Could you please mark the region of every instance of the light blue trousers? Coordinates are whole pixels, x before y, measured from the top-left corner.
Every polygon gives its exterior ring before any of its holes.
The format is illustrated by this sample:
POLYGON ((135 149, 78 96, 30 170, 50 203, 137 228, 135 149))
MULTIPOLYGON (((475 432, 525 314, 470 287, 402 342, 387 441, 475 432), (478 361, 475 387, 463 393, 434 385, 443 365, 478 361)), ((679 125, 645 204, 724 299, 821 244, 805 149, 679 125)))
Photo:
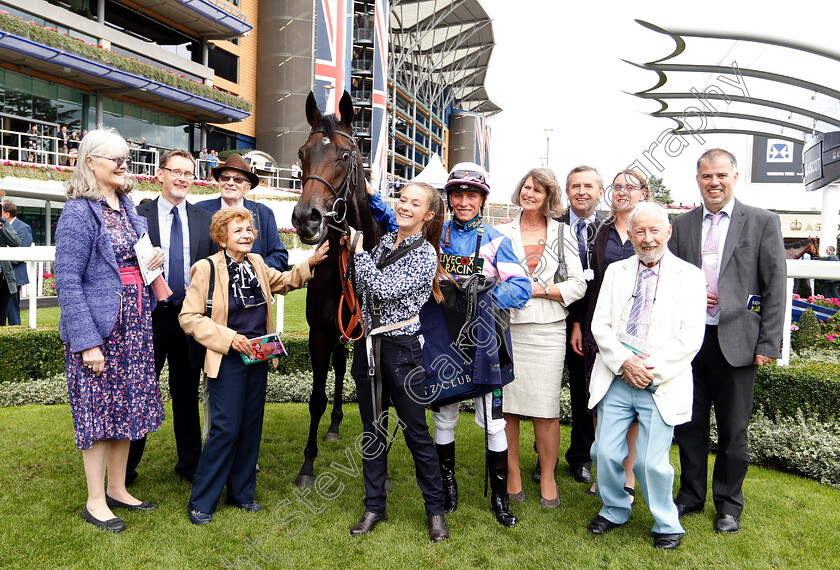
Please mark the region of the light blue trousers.
POLYGON ((622 463, 628 454, 626 433, 632 421, 638 418, 640 427, 637 442, 636 460, 633 470, 645 500, 655 520, 652 532, 663 534, 681 534, 685 532, 679 521, 678 512, 673 500, 674 470, 670 463, 669 455, 674 429, 663 421, 650 392, 629 387, 620 376, 616 376, 605 396, 598 404, 598 418, 595 441, 591 449, 592 460, 597 471, 596 493, 604 504, 599 515, 616 524, 622 524, 628 521, 632 512, 630 495, 624 490, 626 479, 622 463))

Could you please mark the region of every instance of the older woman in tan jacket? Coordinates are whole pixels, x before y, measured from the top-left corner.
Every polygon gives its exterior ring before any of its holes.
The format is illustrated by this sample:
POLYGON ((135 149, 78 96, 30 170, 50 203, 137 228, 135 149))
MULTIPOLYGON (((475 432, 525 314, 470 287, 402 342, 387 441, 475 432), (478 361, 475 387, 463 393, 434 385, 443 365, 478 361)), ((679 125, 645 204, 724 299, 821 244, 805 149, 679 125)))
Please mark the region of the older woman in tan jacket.
POLYGON ((193 524, 202 525, 210 522, 223 489, 227 484, 227 503, 249 512, 260 511, 261 507, 255 500, 256 464, 259 452, 265 399, 268 365, 266 360, 246 365, 244 356, 255 357, 255 351, 250 340, 274 332, 271 305, 274 293, 285 294, 304 285, 312 276, 312 267, 326 259, 328 247, 326 243, 307 261, 286 272, 280 272, 267 266, 259 255, 249 253, 255 237, 253 218, 248 210, 240 207, 222 209, 212 217, 210 236, 222 249, 207 260, 198 261, 191 269, 190 283, 179 319, 184 331, 207 348, 204 365, 208 378, 212 427, 199 461, 188 507, 189 517, 193 524), (212 310, 205 309, 212 277, 213 281, 212 310))

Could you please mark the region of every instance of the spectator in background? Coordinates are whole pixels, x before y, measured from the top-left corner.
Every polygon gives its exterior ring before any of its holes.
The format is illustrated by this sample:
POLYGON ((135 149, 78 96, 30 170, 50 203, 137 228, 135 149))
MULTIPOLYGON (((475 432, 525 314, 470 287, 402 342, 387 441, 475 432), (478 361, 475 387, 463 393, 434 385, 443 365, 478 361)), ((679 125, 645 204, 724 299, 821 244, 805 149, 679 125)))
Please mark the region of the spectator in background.
POLYGON ((199 154, 198 168, 199 170, 199 178, 203 180, 207 179, 209 153, 208 154, 208 150, 205 146, 199 154))
POLYGON ((58 138, 59 138, 59 151, 58 164, 62 166, 67 165, 69 159, 68 155, 69 147, 70 134, 68 133, 66 125, 61 127, 58 138))
MULTIPOLYGON (((13 295, 17 292, 15 276, 11 262, 7 261, 0 261, 0 327, 5 323, 10 300, 13 295)), ((3 217, 0 220, 0 247, 16 247, 20 245, 21 241, 21 237, 13 228, 7 218, 3 217)))
POLYGON ((302 170, 298 161, 296 161, 291 168, 292 186, 291 184, 292 189, 298 189, 300 185, 300 181, 302 177, 302 170))
POLYGON ((81 140, 77 132, 72 130, 68 143, 68 149, 69 154, 68 165, 71 167, 75 167, 77 158, 79 143, 80 145, 81 140))
POLYGON ((139 158, 142 165, 140 170, 142 174, 146 175, 150 174, 152 166, 151 164, 151 159, 152 153, 148 151, 150 148, 146 141, 145 137, 141 137, 140 144, 140 148, 141 150, 139 158))
MULTIPOLYGON (((14 273, 17 291, 11 295, 8 305, 8 325, 21 325, 20 312, 20 288, 29 283, 29 281, 26 262, 10 262, 14 273)), ((10 224, 11 228, 19 234, 21 241, 18 247, 28 247, 32 246, 32 232, 30 226, 16 217, 17 213, 16 205, 12 202, 7 200, 2 202, 2 218, 10 224)), ((0 321, 0 325, 4 324, 6 320, 0 321)))
POLYGON ((41 142, 37 127, 36 125, 32 125, 29 135, 26 141, 26 148, 29 149, 28 157, 28 161, 33 163, 40 159, 39 153, 41 142))
MULTIPOLYGON (((823 296, 827 298, 836 298, 840 297, 840 293, 838 285, 840 285, 840 281, 835 280, 831 281, 823 281, 823 296)), ((826 250, 827 256, 826 260, 833 261, 840 261, 840 259, 836 254, 836 248, 832 246, 827 246, 826 250)))

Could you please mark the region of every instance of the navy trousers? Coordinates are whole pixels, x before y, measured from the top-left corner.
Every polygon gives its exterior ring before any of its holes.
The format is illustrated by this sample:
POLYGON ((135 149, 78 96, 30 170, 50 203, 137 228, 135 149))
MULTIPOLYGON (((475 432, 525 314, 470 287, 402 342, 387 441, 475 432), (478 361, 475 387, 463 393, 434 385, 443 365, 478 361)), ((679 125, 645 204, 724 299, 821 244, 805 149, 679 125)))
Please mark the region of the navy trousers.
POLYGON ((264 412, 268 363, 245 365, 238 352, 232 350, 230 354, 223 357, 218 377, 208 379, 212 423, 210 435, 201 453, 189 503, 189 509, 209 513, 214 513, 224 487, 226 486, 228 501, 239 504, 254 503, 256 476, 256 464, 258 459, 264 412))
MULTIPOLYGON (((427 517, 443 514, 443 495, 438 456, 426 421, 425 406, 413 399, 410 394, 425 395, 425 377, 422 366, 422 350, 417 336, 394 339, 382 336, 379 366, 383 383, 382 400, 383 412, 388 409, 389 399, 393 404, 399 418, 407 446, 413 457, 417 481, 424 499, 427 517)), ((386 510, 385 482, 387 473, 387 416, 380 422, 375 423, 375 413, 371 396, 371 384, 367 374, 367 359, 365 353, 365 342, 361 339, 354 347, 354 358, 351 373, 355 381, 360 413, 365 434, 364 444, 366 452, 363 458, 363 473, 366 495, 364 501, 367 512, 380 513, 386 510)))

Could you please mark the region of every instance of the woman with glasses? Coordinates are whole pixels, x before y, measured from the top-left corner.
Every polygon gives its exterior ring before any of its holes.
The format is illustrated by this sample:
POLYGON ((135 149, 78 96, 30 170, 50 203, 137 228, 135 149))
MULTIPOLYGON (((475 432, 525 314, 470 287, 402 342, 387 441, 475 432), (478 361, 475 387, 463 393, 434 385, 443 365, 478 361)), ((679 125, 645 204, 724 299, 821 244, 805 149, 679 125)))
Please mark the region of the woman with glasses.
MULTIPOLYGON (((138 215, 128 194, 136 181, 126 172, 130 164, 128 144, 115 130, 101 128, 87 133, 78 150, 78 164, 68 183, 67 200, 56 230, 56 287, 61 313, 59 327, 65 350, 65 368, 77 447, 82 450, 88 496, 81 518, 100 529, 118 532, 126 529, 124 520, 114 515, 112 509, 151 511, 158 505, 136 499, 125 489, 125 472, 130 440, 139 439, 160 426, 164 412, 154 367, 151 314, 156 302, 153 289, 144 286, 134 245, 147 230, 146 220, 138 215)), ((164 253, 157 247, 146 263, 153 270, 163 266, 164 253)))
POLYGON ((256 465, 260 446, 268 367, 266 360, 246 365, 244 356, 255 358, 255 350, 251 340, 274 332, 271 306, 274 293, 285 294, 304 285, 312 276, 312 267, 326 259, 328 243, 324 243, 307 262, 298 263, 292 271, 281 272, 269 267, 259 255, 250 253, 255 239, 254 220, 249 210, 241 207, 220 209, 212 218, 209 237, 219 245, 220 251, 205 260, 198 261, 191 269, 190 280, 179 321, 184 331, 207 348, 204 365, 207 378, 212 425, 198 464, 188 507, 189 520, 197 526, 210 523, 223 489, 227 486, 227 503, 247 512, 255 512, 263 509, 255 500, 256 465), (212 282, 212 309, 205 308, 212 282))
MULTIPOLYGON (((642 201, 650 201, 651 193, 646 177, 638 170, 622 170, 616 176, 613 182, 604 194, 610 205, 610 216, 598 229, 593 245, 591 266, 594 271, 594 279, 590 282, 583 300, 584 313, 574 315, 571 345, 576 352, 584 356, 587 391, 598 348, 590 331, 591 324, 606 269, 611 263, 632 257, 636 253, 629 236, 629 217, 635 205, 642 201)), ((624 462, 626 477, 625 489, 631 496, 631 501, 635 496, 635 479, 632 468, 635 461, 635 442, 638 431, 639 424, 634 421, 627 433, 629 453, 624 462)), ((589 493, 594 494, 595 483, 589 493)))

